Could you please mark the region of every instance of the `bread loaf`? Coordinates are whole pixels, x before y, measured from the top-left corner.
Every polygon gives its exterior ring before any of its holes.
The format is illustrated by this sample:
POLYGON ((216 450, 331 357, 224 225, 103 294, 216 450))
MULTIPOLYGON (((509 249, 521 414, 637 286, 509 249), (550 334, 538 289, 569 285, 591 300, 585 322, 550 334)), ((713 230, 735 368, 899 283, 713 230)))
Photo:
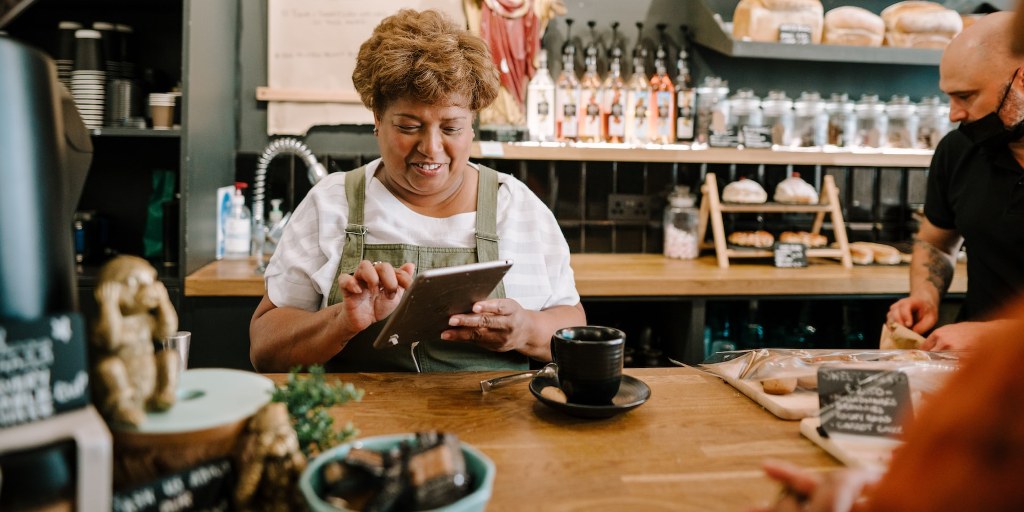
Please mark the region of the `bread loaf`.
POLYGON ((883 244, 867 242, 854 242, 850 244, 852 254, 854 250, 862 249, 866 249, 871 251, 873 255, 873 262, 878 264, 891 265, 895 265, 902 262, 901 254, 897 249, 891 246, 883 244))
POLYGON ((761 185, 755 181, 742 177, 738 180, 730 183, 724 187, 721 198, 724 202, 758 204, 767 202, 767 193, 761 185))
POLYGON ((805 245, 809 248, 823 247, 827 245, 827 239, 824 235, 811 233, 806 231, 792 232, 787 232, 780 233, 779 241, 783 243, 797 243, 805 245))
POLYGON ((930 48, 942 49, 962 30, 963 22, 959 14, 955 11, 948 9, 937 3, 933 2, 915 0, 901 2, 891 5, 882 11, 881 16, 886 26, 885 45, 896 47, 930 48))
POLYGON ((768 394, 779 395, 783 395, 791 393, 797 388, 797 378, 780 378, 778 379, 767 379, 762 382, 763 391, 768 394))
POLYGON ((733 14, 733 39, 766 42, 778 42, 780 25, 791 24, 807 26, 811 29, 811 39, 813 43, 821 43, 823 20, 823 8, 820 0, 740 0, 733 14))
POLYGON ((851 255, 851 259, 854 264, 861 265, 867 265, 873 263, 874 259, 874 253, 871 249, 861 246, 854 246, 852 243, 849 247, 851 255))
POLYGON ((854 6, 841 6, 830 10, 824 15, 823 42, 825 44, 863 46, 881 46, 884 38, 885 30, 885 24, 881 17, 865 9, 854 6))

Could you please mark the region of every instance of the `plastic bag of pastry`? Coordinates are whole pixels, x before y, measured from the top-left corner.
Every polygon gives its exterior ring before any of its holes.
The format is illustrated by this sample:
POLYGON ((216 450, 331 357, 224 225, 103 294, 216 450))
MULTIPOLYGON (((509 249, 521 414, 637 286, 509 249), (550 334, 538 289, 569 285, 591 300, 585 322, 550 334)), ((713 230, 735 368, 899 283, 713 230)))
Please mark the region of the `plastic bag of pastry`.
POLYGON ((925 339, 925 337, 904 326, 896 323, 883 324, 880 339, 880 349, 884 350, 891 349, 919 349, 921 344, 925 339))
POLYGON ((819 200, 818 194, 814 187, 809 183, 803 180, 797 172, 793 172, 791 176, 778 183, 775 190, 773 200, 777 202, 791 204, 817 204, 819 200))
POLYGON ((754 204, 765 203, 767 200, 767 193, 759 183, 745 177, 740 177, 739 180, 730 183, 725 186, 722 192, 722 201, 732 203, 741 203, 754 204))

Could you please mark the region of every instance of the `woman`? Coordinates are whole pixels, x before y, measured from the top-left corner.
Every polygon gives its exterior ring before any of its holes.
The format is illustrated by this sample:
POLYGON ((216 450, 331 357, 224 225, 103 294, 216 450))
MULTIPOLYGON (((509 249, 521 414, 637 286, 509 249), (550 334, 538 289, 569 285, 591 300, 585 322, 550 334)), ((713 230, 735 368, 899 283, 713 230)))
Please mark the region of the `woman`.
POLYGON ((485 42, 434 11, 403 10, 381 22, 360 49, 352 79, 364 104, 372 111, 381 158, 351 172, 332 174, 316 185, 297 208, 266 271, 267 290, 250 323, 251 359, 257 371, 286 371, 294 365, 326 364, 331 371, 437 371, 528 367, 528 358, 550 361, 550 335, 560 327, 586 324, 585 315, 574 284, 567 245, 550 210, 520 181, 468 161, 472 141, 474 115, 496 98, 499 82, 485 42), (417 270, 507 258, 516 262, 492 297, 474 304, 472 313, 452 316, 440 339, 419 343, 412 349, 373 350, 372 343, 383 320, 394 310, 417 270))

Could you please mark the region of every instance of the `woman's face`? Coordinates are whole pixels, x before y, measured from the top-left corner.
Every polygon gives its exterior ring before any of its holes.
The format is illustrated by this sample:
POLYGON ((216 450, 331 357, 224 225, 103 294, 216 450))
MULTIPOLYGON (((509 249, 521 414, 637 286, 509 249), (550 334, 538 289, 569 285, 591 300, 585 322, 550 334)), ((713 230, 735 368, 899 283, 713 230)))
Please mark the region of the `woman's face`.
POLYGON ((473 113, 466 105, 470 103, 459 97, 439 105, 428 105, 415 100, 404 98, 392 102, 382 114, 376 118, 378 141, 388 184, 396 188, 393 192, 408 199, 427 198, 434 196, 452 194, 459 190, 467 164, 474 135, 472 127, 473 113))

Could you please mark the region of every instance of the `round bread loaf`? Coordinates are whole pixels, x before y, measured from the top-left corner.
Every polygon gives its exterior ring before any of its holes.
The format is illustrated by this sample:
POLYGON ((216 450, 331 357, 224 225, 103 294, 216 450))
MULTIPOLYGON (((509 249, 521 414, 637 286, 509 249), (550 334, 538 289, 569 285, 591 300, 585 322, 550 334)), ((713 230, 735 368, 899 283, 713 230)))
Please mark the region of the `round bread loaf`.
POLYGON ((823 44, 863 46, 881 46, 885 32, 885 24, 881 17, 863 8, 854 6, 841 6, 828 11, 824 16, 823 44))
POLYGON ((753 180, 743 177, 725 186, 722 193, 722 200, 726 202, 759 204, 767 202, 767 193, 761 185, 753 180))
POLYGON ((812 185, 801 179, 798 173, 793 173, 793 175, 780 182, 776 187, 774 197, 775 202, 791 204, 814 204, 818 203, 819 195, 812 185))
POLYGON ((779 38, 779 29, 782 24, 793 24, 807 26, 811 31, 811 39, 813 43, 820 43, 822 35, 823 9, 820 0, 740 0, 733 13, 733 39, 769 42, 777 42, 779 38))
POLYGON ((942 49, 963 29, 963 21, 958 13, 934 2, 916 1, 897 2, 883 10, 880 15, 886 25, 885 44, 889 46, 942 49))

